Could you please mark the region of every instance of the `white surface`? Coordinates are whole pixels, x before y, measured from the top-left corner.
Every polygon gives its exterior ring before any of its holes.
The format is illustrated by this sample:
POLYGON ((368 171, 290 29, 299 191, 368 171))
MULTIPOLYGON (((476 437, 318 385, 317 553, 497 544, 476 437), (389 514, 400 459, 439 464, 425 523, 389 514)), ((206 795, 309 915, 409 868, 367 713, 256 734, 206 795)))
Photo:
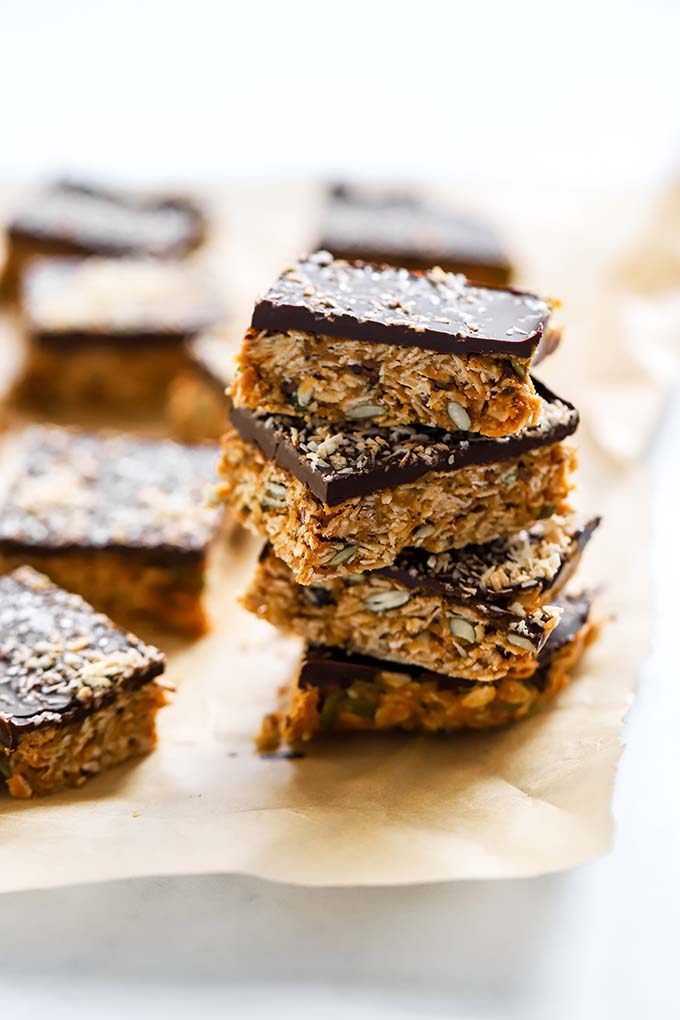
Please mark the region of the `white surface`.
POLYGON ((680 156, 677 99, 680 89, 680 5, 674 0, 627 4, 614 0, 516 0, 511 4, 498 0, 351 0, 326 4, 313 0, 211 0, 3 0, 0 36, 0 83, 3 100, 0 176, 18 176, 57 168, 91 169, 107 176, 181 177, 352 171, 397 175, 430 173, 449 180, 479 175, 497 181, 518 173, 543 183, 562 180, 591 183, 594 173, 627 182, 659 174, 680 156))
MULTIPOLYGON (((435 3, 236 4, 134 2, 97 3, 4 1, 0 45, 0 82, 5 99, 0 174, 6 177, 67 167, 123 176, 176 177, 339 169, 343 163, 358 171, 499 177, 521 174, 566 182, 613 174, 620 180, 651 178, 666 170, 678 152, 678 4, 435 3), (375 121, 370 97, 383 89, 394 99, 385 120, 375 121), (321 119, 328 105, 336 111, 333 131, 321 119), (386 7, 392 13, 388 37, 379 29, 386 7)), ((647 1015, 659 1020, 678 1015, 677 949, 680 918, 679 852, 680 692, 676 649, 678 550, 680 403, 678 399, 658 438, 656 499, 657 635, 629 727, 616 798, 618 827, 615 850, 607 859, 566 874, 539 880, 371 890, 305 890, 234 877, 141 881, 0 897, 0 1009, 7 1018, 185 1017, 296 1015, 335 1018, 438 1016, 511 1020, 580 1020, 647 1015)))
POLYGON ((490 1020, 582 1020, 607 1017, 638 1018, 644 1009, 656 1020, 674 1017, 680 1012, 677 959, 680 894, 677 866, 680 845, 679 746, 680 690, 676 647, 678 571, 677 510, 680 499, 680 399, 676 399, 663 425, 654 454, 656 466, 655 519, 658 626, 652 654, 644 669, 639 698, 627 725, 627 742, 616 794, 617 833, 615 848, 609 858, 561 875, 527 881, 463 883, 390 889, 308 890, 230 876, 128 882, 0 897, 0 983, 3 1016, 26 1020, 49 1011, 50 1018, 179 1018, 198 1008, 202 1017, 292 1015, 339 1018, 438 1016, 490 1020))

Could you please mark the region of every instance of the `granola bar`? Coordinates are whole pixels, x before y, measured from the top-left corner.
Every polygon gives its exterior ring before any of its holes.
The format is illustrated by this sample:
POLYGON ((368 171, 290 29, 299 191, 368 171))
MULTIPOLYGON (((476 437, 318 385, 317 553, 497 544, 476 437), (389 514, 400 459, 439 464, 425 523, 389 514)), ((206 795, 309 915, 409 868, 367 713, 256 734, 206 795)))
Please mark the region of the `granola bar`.
POLYGON ((508 285, 512 274, 512 266, 508 255, 495 231, 482 219, 452 209, 411 192, 390 190, 372 190, 345 185, 336 185, 327 193, 323 209, 318 248, 331 251, 336 258, 374 262, 421 270, 438 266, 449 272, 462 273, 478 282, 495 285, 508 285))
POLYGON ((180 441, 192 443, 219 440, 224 432, 231 404, 227 393, 233 381, 233 351, 223 337, 210 333, 204 333, 187 342, 186 347, 191 365, 175 379, 170 387, 166 411, 175 437, 180 441))
POLYGON ((301 635, 309 642, 418 666, 437 673, 484 682, 495 681, 511 671, 515 678, 535 671, 535 658, 558 623, 560 613, 554 602, 579 563, 581 552, 600 521, 550 518, 519 534, 484 545, 433 554, 421 549, 405 549, 392 566, 311 586, 297 585, 289 568, 266 546, 242 604, 283 631, 301 635))
POLYGON ((18 386, 19 397, 44 409, 86 405, 133 406, 155 409, 164 399, 170 382, 191 364, 185 343, 223 313, 210 280, 196 267, 184 263, 134 259, 37 259, 25 273, 22 285, 22 316, 29 343, 27 364, 18 386))
POLYGON ((0 578, 0 778, 4 779, 11 795, 23 798, 51 793, 70 786, 78 786, 105 769, 151 750, 155 743, 155 715, 164 702, 164 693, 155 681, 164 671, 166 661, 158 649, 123 631, 77 596, 66 592, 28 566, 0 578))
POLYGON ((208 626, 202 599, 209 554, 220 524, 219 509, 204 506, 205 490, 214 479, 217 447, 190 447, 171 442, 82 433, 68 429, 33 427, 21 434, 14 443, 10 459, 11 482, 0 506, 0 573, 26 562, 47 574, 66 589, 76 591, 101 610, 124 621, 149 621, 190 634, 201 634, 208 626))
POLYGON ((404 547, 417 546, 434 553, 508 536, 551 514, 570 512, 567 501, 576 454, 563 440, 577 428, 578 416, 574 408, 537 383, 543 401, 538 425, 502 439, 402 426, 390 429, 348 422, 337 432, 328 422, 254 413, 242 408, 231 411, 231 426, 223 439, 220 492, 241 522, 270 541, 276 555, 287 563, 299 583, 306 584, 391 565, 404 547))
POLYGON ((500 437, 537 423, 542 405, 528 370, 542 340, 550 335, 550 306, 533 295, 516 291, 479 287, 468 283, 465 278, 436 269, 421 273, 364 263, 333 260, 327 252, 318 252, 285 271, 263 299, 257 303, 239 357, 233 396, 235 406, 283 414, 302 413, 335 421, 348 419, 386 426, 410 423, 500 437))
POLYGON ((314 737, 341 732, 403 730, 429 733, 450 732, 462 729, 489 729, 517 721, 535 713, 571 680, 573 669, 597 630, 590 616, 590 602, 587 595, 564 598, 561 621, 536 659, 536 667, 532 675, 516 678, 512 673, 489 684, 433 673, 419 668, 314 645, 306 646, 298 676, 291 690, 286 711, 265 717, 258 743, 262 751, 274 749, 281 737, 288 743, 307 741, 314 737))
POLYGON ((193 200, 179 196, 148 196, 111 190, 71 181, 58 181, 28 199, 26 205, 15 213, 7 228, 7 258, 2 288, 14 296, 17 292, 23 269, 35 256, 98 255, 118 257, 131 255, 166 258, 181 258, 203 243, 206 227, 204 214, 193 200))

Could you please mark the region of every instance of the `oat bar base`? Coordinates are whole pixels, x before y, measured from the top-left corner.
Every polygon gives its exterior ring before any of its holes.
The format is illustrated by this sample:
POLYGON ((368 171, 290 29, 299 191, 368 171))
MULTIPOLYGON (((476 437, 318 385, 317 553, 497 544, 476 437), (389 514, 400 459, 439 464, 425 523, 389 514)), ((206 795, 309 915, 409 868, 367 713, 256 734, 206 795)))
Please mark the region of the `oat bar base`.
POLYGON ((597 626, 588 620, 571 641, 554 655, 540 688, 529 679, 518 679, 511 674, 494 684, 479 684, 459 690, 440 688, 435 680, 413 681, 396 667, 394 672, 386 670, 378 675, 369 696, 360 680, 345 688, 322 692, 317 688, 292 687, 286 711, 265 716, 258 739, 258 747, 264 751, 276 749, 282 739, 289 744, 305 742, 322 735, 360 731, 382 731, 397 730, 427 733, 443 733, 466 729, 482 730, 496 728, 522 719, 537 712, 571 681, 571 672, 597 631, 597 626))
POLYGON ((274 333, 249 329, 244 338, 233 392, 234 406, 290 415, 302 412, 333 420, 362 419, 385 426, 414 423, 447 429, 454 427, 492 437, 501 437, 537 423, 542 405, 529 374, 531 359, 506 356, 444 354, 422 348, 356 341, 293 331, 274 333))
POLYGON ((239 521, 252 531, 269 539, 275 552, 292 570, 296 581, 304 585, 390 565, 405 546, 421 546, 433 552, 504 538, 546 516, 571 512, 566 498, 572 487, 570 476, 576 465, 575 449, 564 441, 535 449, 513 460, 464 468, 454 472, 431 472, 411 483, 347 500, 329 508, 291 474, 265 458, 259 449, 245 441, 231 425, 223 440, 220 493, 239 521))
POLYGON ((96 774, 136 756, 151 752, 156 742, 155 716, 165 702, 165 693, 157 683, 151 682, 136 691, 122 690, 115 700, 80 720, 61 725, 45 726, 28 732, 18 740, 17 746, 12 750, 0 746, 0 777, 4 778, 11 796, 19 798, 47 795, 69 787, 80 786, 96 774))

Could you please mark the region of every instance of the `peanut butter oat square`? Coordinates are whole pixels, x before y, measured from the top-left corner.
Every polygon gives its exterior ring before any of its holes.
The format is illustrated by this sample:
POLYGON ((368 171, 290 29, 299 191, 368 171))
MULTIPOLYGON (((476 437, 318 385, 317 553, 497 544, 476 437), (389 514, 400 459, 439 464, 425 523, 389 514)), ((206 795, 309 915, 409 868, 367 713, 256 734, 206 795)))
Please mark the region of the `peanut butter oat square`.
POLYGON ((8 452, 7 470, 11 479, 0 507, 0 569, 6 572, 25 562, 43 571, 68 590, 77 591, 99 608, 124 621, 149 622, 191 634, 204 632, 207 624, 202 597, 210 553, 220 527, 220 509, 206 505, 206 495, 216 476, 217 446, 196 446, 119 435, 93 434, 53 427, 33 427, 16 436, 8 452))
POLYGON ((13 796, 23 798, 55 792, 67 786, 78 786, 103 770, 152 749, 155 742, 155 715, 164 702, 164 693, 155 681, 165 670, 165 659, 157 648, 118 628, 104 615, 97 612, 79 596, 64 591, 31 567, 22 567, 0 578, 0 775, 13 796))

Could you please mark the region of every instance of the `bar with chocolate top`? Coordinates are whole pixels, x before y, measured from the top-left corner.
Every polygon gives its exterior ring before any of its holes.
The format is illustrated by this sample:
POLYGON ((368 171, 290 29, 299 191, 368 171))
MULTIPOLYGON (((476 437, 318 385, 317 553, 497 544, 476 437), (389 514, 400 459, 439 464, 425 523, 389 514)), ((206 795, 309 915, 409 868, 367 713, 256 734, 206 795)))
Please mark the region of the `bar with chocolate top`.
POLYGON ((94 257, 86 259, 41 259, 34 261, 24 275, 22 286, 22 319, 29 343, 27 364, 18 386, 19 397, 39 406, 59 409, 86 405, 154 409, 164 401, 169 384, 179 372, 187 370, 191 362, 185 343, 221 317, 223 310, 212 281, 197 265, 132 258, 115 260, 94 257))
POLYGON ((140 439, 119 435, 99 435, 52 427, 30 427, 11 443, 6 471, 11 481, 0 503, 0 571, 5 572, 25 562, 44 572, 65 588, 79 593, 99 609, 124 622, 149 622, 190 634, 202 634, 207 625, 202 597, 210 552, 220 526, 220 510, 204 505, 206 491, 215 479, 217 446, 190 447, 168 441, 140 439))
POLYGON ((204 332, 187 342, 186 349, 190 364, 171 384, 166 407, 166 412, 174 437, 183 442, 194 443, 219 440, 224 433, 231 405, 228 392, 231 388, 234 372, 234 350, 224 337, 212 332, 204 332))
POLYGON ((204 240, 206 229, 205 215, 194 199, 173 195, 149 195, 118 191, 70 181, 58 181, 35 194, 15 212, 7 227, 7 258, 3 286, 8 293, 16 294, 23 269, 35 257, 104 255, 109 257, 136 256, 159 258, 181 258, 198 247, 204 240))
POLYGON ((322 212, 322 220, 317 248, 331 251, 336 258, 373 262, 420 270, 439 266, 448 272, 461 273, 480 283, 503 286, 509 284, 512 273, 511 261, 495 230, 485 220, 449 208, 445 205, 406 190, 360 188, 347 185, 335 185, 326 194, 322 212))
POLYGON ((310 642, 418 666, 437 673, 491 683, 511 671, 516 678, 535 669, 535 657, 558 624, 560 611, 553 605, 579 563, 582 551, 600 521, 552 517, 507 539, 437 554, 414 548, 403 550, 392 566, 310 586, 297 585, 289 567, 266 546, 242 604, 284 632, 298 634, 310 642))
POLYGON ((78 786, 103 770, 151 750, 156 742, 155 715, 164 702, 163 690, 155 681, 165 670, 165 659, 158 649, 115 626, 110 619, 96 611, 79 596, 68 593, 28 566, 0 578, 0 779, 4 780, 11 795, 23 798, 51 793, 70 786, 78 786))
POLYGON ((276 555, 287 563, 299 583, 306 584, 391 565, 405 546, 421 546, 433 553, 508 536, 552 514, 569 512, 570 475, 575 465, 575 450, 563 440, 575 431, 579 416, 573 407, 537 383, 542 405, 538 423, 513 436, 495 440, 465 433, 406 426, 384 427, 351 421, 337 427, 322 419, 305 419, 234 409, 222 446, 221 493, 243 524, 269 539, 276 555))
POLYGON ((565 596, 561 603, 562 615, 559 623, 534 661, 534 670, 517 676, 512 672, 492 682, 482 682, 435 673, 415 666, 346 652, 340 649, 307 644, 295 683, 290 690, 285 711, 265 717, 258 742, 261 750, 273 750, 281 738, 291 744, 334 733, 401 730, 429 733, 448 733, 462 729, 488 729, 514 722, 535 713, 569 682, 575 667, 596 632, 596 626, 591 618, 589 596, 565 596))
POLYGON ((317 252, 286 270, 255 307, 250 327, 243 340, 233 392, 234 406, 275 413, 322 417, 335 422, 346 419, 381 425, 417 424, 497 437, 511 434, 538 422, 542 403, 528 371, 541 343, 553 346, 556 332, 550 325, 551 305, 529 293, 471 285, 464 277, 435 269, 422 273, 364 263, 335 260, 326 252, 317 252))

